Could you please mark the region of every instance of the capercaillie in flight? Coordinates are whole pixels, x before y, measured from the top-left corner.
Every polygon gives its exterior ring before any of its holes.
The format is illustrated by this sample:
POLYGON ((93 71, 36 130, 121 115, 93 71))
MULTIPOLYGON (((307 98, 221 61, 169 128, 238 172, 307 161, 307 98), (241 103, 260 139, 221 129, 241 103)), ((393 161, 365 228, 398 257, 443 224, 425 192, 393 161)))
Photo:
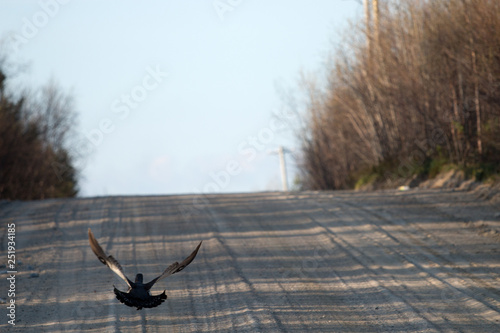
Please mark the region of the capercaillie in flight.
POLYGON ((120 264, 114 257, 105 253, 95 238, 89 227, 88 232, 90 247, 100 261, 111 269, 115 273, 127 283, 128 287, 128 292, 120 291, 114 286, 114 292, 118 300, 124 304, 131 307, 136 307, 138 311, 143 308, 152 308, 158 306, 168 298, 165 291, 158 295, 151 295, 150 290, 156 282, 182 270, 194 260, 202 243, 202 240, 193 252, 185 259, 180 263, 176 262, 167 267, 162 274, 147 283, 143 283, 143 274, 137 273, 134 283, 126 277, 120 264))

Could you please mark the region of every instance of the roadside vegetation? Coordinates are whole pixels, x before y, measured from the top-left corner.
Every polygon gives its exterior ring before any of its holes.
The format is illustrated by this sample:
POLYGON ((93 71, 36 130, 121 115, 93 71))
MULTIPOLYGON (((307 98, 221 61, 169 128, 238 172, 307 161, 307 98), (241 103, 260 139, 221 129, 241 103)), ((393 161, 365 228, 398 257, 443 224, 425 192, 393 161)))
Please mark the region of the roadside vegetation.
POLYGON ((63 93, 53 82, 33 92, 13 92, 8 86, 8 78, 0 65, 0 199, 23 200, 43 199, 58 197, 74 197, 78 191, 77 176, 78 172, 75 166, 75 157, 71 154, 70 143, 75 124, 75 115, 73 111, 71 97, 63 93))
POLYGON ((318 190, 355 188, 370 183, 395 185, 431 178, 443 171, 455 168, 478 180, 495 179, 500 173, 500 33, 500 2, 492 0, 449 0, 445 1, 415 0, 384 1, 364 0, 365 17, 354 24, 345 35, 345 41, 332 54, 332 60, 326 68, 326 83, 322 84, 315 77, 305 77, 301 83, 306 99, 305 128, 300 132, 301 152, 301 184, 303 188, 318 190))

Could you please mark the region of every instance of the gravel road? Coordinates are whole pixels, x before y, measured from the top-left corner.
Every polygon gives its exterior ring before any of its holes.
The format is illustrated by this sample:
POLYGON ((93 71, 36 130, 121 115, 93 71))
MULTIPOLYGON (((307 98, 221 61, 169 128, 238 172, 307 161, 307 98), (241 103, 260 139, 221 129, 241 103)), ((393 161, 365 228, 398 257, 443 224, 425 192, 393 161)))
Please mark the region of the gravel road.
POLYGON ((382 191, 364 193, 350 192, 318 192, 233 194, 194 196, 147 196, 87 198, 25 202, 0 202, 0 295, 2 299, 0 331, 27 332, 407 332, 500 332, 500 208, 467 192, 448 190, 411 190, 406 192, 382 191), (129 278, 133 279, 136 273, 142 272, 148 281, 158 275, 172 262, 183 260, 202 239, 203 244, 195 260, 184 270, 163 280, 153 287, 153 295, 167 290, 168 299, 159 307, 137 311, 122 304, 114 297, 113 286, 126 291, 125 283, 98 261, 88 245, 87 230, 89 226, 106 252, 119 260, 129 278), (16 261, 15 298, 7 297, 10 284, 7 263, 8 224, 15 224, 16 261), (11 299, 15 299, 15 326, 8 323, 8 306, 11 299))

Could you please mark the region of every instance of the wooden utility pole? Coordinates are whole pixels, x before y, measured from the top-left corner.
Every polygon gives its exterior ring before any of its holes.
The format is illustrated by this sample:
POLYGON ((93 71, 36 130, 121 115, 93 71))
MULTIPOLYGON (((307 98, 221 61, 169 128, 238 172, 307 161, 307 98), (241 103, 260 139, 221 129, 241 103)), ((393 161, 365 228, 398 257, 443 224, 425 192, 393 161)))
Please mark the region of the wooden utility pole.
POLYGON ((373 23, 374 36, 375 44, 378 49, 379 46, 379 1, 377 0, 372 0, 373 23))
POLYGON ((280 146, 278 151, 280 159, 280 167, 282 179, 283 189, 283 191, 287 192, 288 191, 287 176, 286 165, 284 153, 284 150, 282 146, 280 146))
POLYGON ((365 18, 366 38, 367 48, 370 53, 371 45, 371 24, 370 5, 370 0, 363 0, 363 3, 365 18))
POLYGON ((372 61, 374 54, 378 57, 379 55, 379 17, 379 0, 363 0, 364 13, 365 17, 366 35, 367 51, 368 49, 370 61, 372 61))
POLYGON ((290 152, 286 149, 282 147, 284 146, 280 146, 277 151, 272 151, 269 153, 273 154, 277 154, 279 155, 280 165, 280 170, 282 181, 283 190, 284 192, 288 192, 287 172, 286 167, 286 163, 284 154, 288 152, 290 152))

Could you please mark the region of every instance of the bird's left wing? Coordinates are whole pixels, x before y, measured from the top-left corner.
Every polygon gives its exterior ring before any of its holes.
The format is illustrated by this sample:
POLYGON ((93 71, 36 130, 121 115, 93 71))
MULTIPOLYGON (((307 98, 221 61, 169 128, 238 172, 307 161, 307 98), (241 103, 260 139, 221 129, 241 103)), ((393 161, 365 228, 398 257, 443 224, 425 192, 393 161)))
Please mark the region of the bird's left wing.
POLYGON ((95 238, 90 228, 89 227, 88 232, 89 242, 92 250, 100 261, 107 266, 115 273, 127 283, 130 288, 132 283, 125 275, 121 266, 117 260, 112 256, 107 256, 95 238))

